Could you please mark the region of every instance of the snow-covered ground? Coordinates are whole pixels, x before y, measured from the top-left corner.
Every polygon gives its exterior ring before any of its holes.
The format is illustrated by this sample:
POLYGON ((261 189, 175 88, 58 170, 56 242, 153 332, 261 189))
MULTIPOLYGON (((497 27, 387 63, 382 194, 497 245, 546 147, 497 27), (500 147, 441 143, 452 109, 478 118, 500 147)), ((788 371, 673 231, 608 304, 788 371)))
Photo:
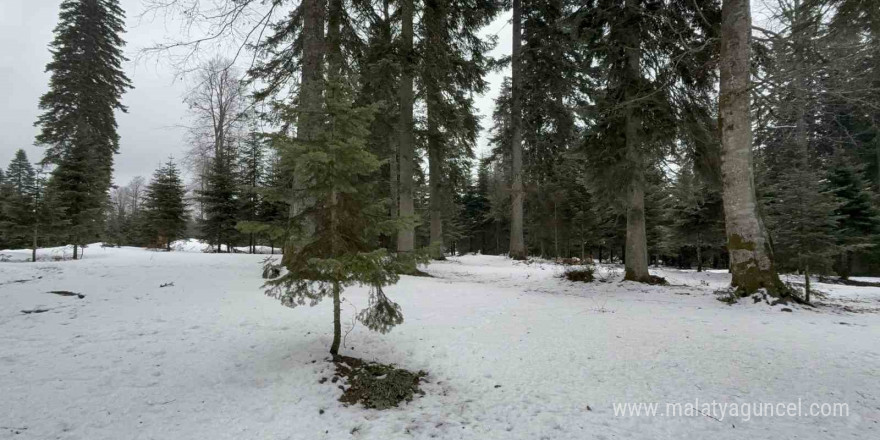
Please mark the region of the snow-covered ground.
MULTIPOLYGON (((426 268, 433 278, 406 277, 386 292, 403 308, 405 323, 384 336, 357 325, 346 335, 344 354, 429 372, 426 395, 396 409, 380 411, 340 405, 337 385, 319 379, 332 376, 332 364, 325 361, 331 340, 331 303, 289 310, 261 293, 260 264, 266 255, 187 253, 91 247, 81 261, 0 263, 0 438, 31 439, 557 439, 772 439, 880 438, 880 288, 815 285, 828 296, 819 310, 742 302, 729 307, 712 293, 729 283, 726 272, 651 270, 673 283, 666 288, 620 282, 620 268, 601 266, 602 281, 580 285, 558 279, 563 268, 547 263, 515 263, 502 257, 472 256, 453 258, 426 268), (669 403, 685 404, 696 401, 733 404, 767 403, 847 403, 848 417, 711 417, 631 416, 614 414, 615 403, 669 403), (83 293, 84 298, 50 294, 53 289, 83 293)), ((343 306, 344 332, 349 331, 353 315, 367 302, 365 289, 350 288, 343 306)))

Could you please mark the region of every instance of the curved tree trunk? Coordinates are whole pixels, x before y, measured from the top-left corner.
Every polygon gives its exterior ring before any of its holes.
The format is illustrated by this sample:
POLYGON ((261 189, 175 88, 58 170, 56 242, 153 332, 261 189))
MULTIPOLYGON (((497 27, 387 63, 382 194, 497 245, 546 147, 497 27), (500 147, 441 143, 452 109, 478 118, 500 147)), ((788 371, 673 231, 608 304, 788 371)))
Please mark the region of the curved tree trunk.
POLYGON ((513 0, 512 74, 511 118, 512 140, 512 152, 511 219, 510 241, 509 254, 512 259, 524 260, 527 256, 524 240, 523 223, 523 211, 524 195, 522 169, 522 129, 521 94, 521 40, 522 36, 521 27, 522 16, 521 7, 521 0, 513 0))
POLYGON ((772 252, 762 220, 759 216, 754 185, 752 151, 752 131, 749 110, 751 16, 749 0, 724 0, 722 11, 721 81, 720 86, 720 125, 722 137, 722 173, 725 220, 732 277, 732 286, 739 288, 743 294, 749 294, 764 287, 774 296, 781 291, 781 283, 772 262, 772 252))
POLYGON ((415 234, 414 228, 410 221, 415 215, 413 195, 413 163, 414 159, 413 124, 413 110, 414 104, 412 52, 413 48, 413 0, 402 0, 401 5, 401 49, 404 58, 398 95, 400 109, 399 124, 398 158, 399 162, 399 216, 407 223, 399 228, 397 239, 397 252, 412 252, 414 248, 415 234))

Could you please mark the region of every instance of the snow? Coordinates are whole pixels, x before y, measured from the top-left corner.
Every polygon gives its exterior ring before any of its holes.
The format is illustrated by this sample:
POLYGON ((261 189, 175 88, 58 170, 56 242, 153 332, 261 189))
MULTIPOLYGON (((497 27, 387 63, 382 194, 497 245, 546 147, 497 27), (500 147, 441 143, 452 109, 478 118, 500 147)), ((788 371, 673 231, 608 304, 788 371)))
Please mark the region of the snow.
MULTIPOLYGON (((427 267, 433 278, 406 277, 385 292, 402 306, 406 322, 384 336, 356 325, 346 337, 344 354, 429 372, 426 395, 396 409, 379 411, 340 405, 337 384, 318 382, 332 375, 332 364, 325 361, 332 336, 331 303, 288 309, 261 293, 260 265, 266 255, 202 253, 188 240, 183 252, 157 252, 140 249, 89 247, 84 260, 0 264, 0 438, 31 439, 492 439, 841 438, 880 439, 880 288, 815 284, 828 298, 820 310, 792 306, 792 312, 747 300, 731 306, 716 300, 715 292, 730 282, 727 273, 651 269, 672 283, 664 287, 621 282, 620 266, 599 266, 597 283, 575 284, 558 278, 564 268, 545 262, 521 263, 494 256, 460 256, 427 267), (848 417, 754 417, 746 421, 731 416, 720 421, 707 417, 643 417, 614 415, 614 402, 694 402, 846 402, 851 412, 848 417), (83 299, 46 293, 54 289, 85 294, 83 299), (49 309, 46 313, 22 314, 37 308, 49 309)), ((351 329, 351 318, 367 301, 365 288, 349 288, 343 306, 343 333, 351 329)), ((28 251, 0 251, 7 255, 30 255, 28 251)))

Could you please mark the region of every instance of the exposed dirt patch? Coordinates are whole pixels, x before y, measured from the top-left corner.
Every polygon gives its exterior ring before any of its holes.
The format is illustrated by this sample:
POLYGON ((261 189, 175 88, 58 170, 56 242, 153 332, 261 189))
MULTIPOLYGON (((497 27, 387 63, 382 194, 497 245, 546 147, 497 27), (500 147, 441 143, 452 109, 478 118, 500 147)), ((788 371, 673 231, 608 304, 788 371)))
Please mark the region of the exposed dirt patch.
POLYGON ((424 395, 419 386, 421 380, 428 375, 422 370, 416 373, 390 365, 368 362, 353 357, 343 356, 336 356, 333 361, 336 367, 336 373, 332 383, 336 383, 338 378, 342 379, 343 385, 338 386, 344 391, 339 400, 347 405, 361 403, 367 408, 384 409, 396 407, 402 402, 410 402, 416 394, 424 395))

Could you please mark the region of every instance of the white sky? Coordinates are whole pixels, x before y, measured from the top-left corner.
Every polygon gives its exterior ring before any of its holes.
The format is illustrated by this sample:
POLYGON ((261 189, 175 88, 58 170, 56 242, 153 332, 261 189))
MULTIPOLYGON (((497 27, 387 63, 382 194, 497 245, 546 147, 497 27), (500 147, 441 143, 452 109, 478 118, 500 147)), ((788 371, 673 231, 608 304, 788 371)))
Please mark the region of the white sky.
MULTIPOLYGON (((0 98, 0 165, 4 170, 18 148, 24 148, 33 163, 42 159, 43 149, 32 145, 38 129, 33 126, 40 112, 37 106, 39 97, 47 91, 49 76, 44 70, 51 57, 47 47, 53 37, 52 31, 57 22, 60 0, 0 0, 0 98)), ((164 61, 143 60, 126 62, 125 69, 135 88, 123 96, 123 103, 129 107, 129 113, 117 115, 121 139, 120 152, 115 158, 115 184, 123 185, 136 175, 148 176, 171 155, 180 159, 187 148, 184 127, 187 123, 187 107, 181 100, 186 90, 186 80, 175 80, 175 70, 164 61)), ((173 39, 179 28, 179 23, 165 21, 161 18, 154 20, 138 20, 143 8, 141 0, 119 0, 127 16, 126 51, 128 59, 135 60, 139 50, 166 39, 173 39)), ((477 98, 477 109, 483 116, 484 129, 490 127, 494 98, 497 94, 506 71, 493 73, 488 77, 491 87, 487 95, 477 98)), ((499 33, 499 44, 492 55, 501 56, 510 53, 511 39, 508 12, 483 30, 487 34, 499 33)), ((478 153, 486 148, 486 132, 481 137, 478 153)))

